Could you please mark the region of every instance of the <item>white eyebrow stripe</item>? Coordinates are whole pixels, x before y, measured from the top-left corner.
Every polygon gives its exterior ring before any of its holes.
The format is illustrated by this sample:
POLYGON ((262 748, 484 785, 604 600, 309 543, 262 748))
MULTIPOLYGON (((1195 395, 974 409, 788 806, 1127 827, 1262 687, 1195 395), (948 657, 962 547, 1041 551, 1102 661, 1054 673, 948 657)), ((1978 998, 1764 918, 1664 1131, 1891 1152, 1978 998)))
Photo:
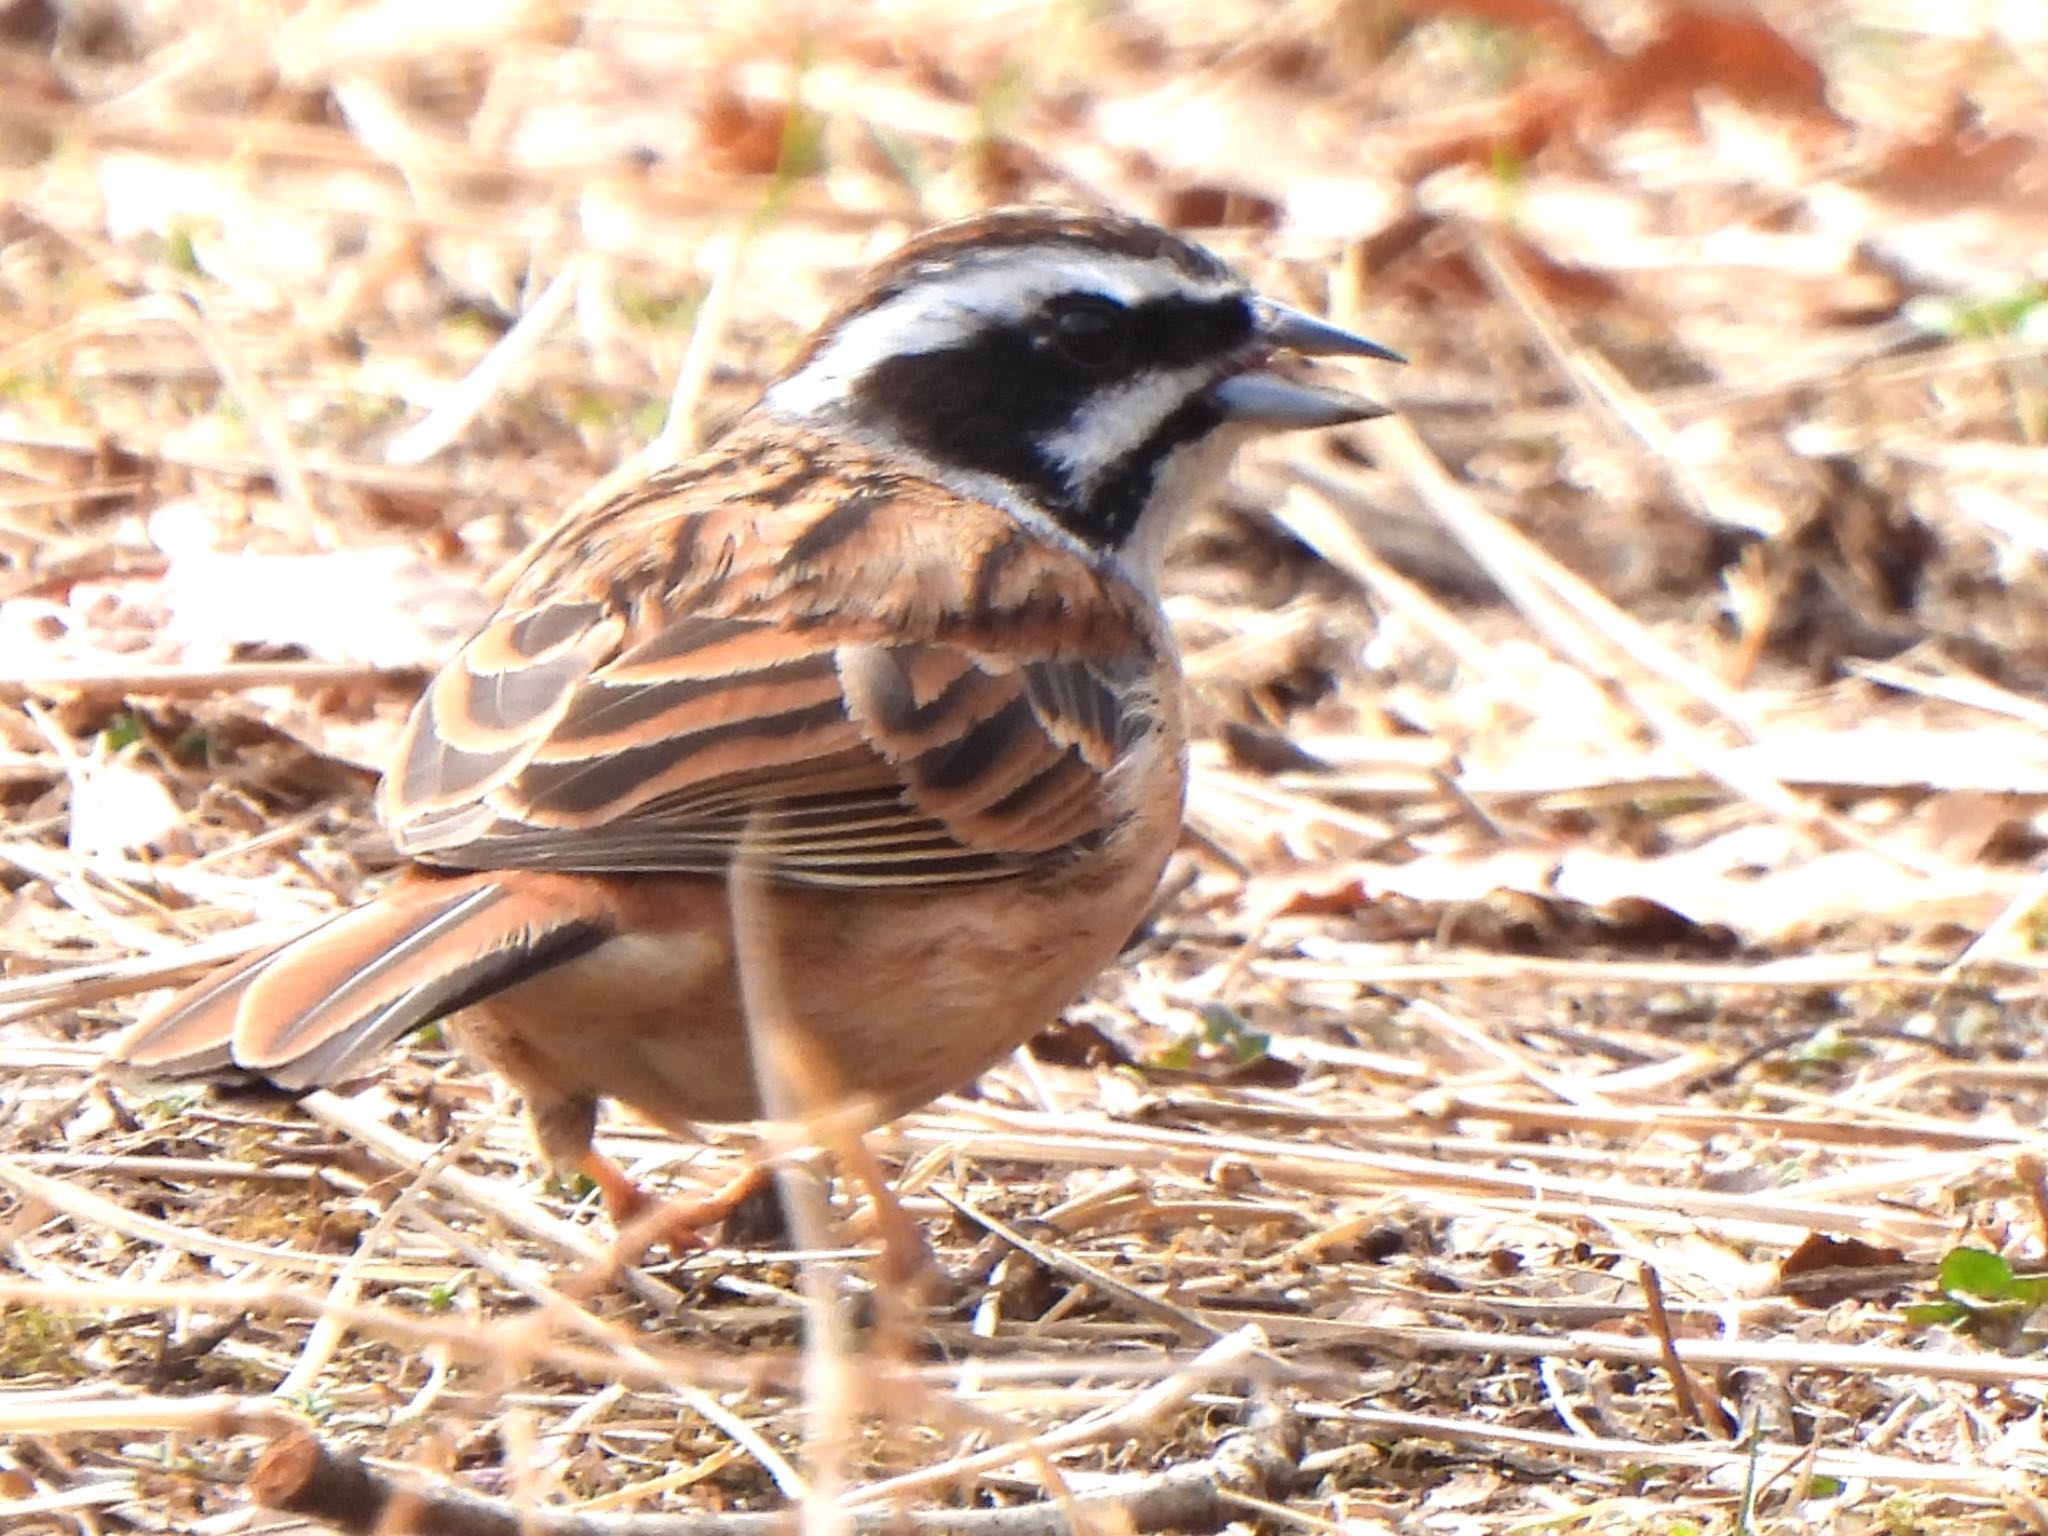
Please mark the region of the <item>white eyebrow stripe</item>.
POLYGON ((1017 322, 1058 293, 1091 292, 1130 306, 1175 295, 1203 302, 1245 291, 1234 277, 1196 278, 1170 261, 1119 256, 1060 246, 1033 246, 991 251, 948 275, 911 279, 901 292, 878 307, 847 319, 806 366, 771 387, 763 402, 778 415, 809 417, 844 402, 856 382, 888 358, 947 350, 994 326, 1017 322))

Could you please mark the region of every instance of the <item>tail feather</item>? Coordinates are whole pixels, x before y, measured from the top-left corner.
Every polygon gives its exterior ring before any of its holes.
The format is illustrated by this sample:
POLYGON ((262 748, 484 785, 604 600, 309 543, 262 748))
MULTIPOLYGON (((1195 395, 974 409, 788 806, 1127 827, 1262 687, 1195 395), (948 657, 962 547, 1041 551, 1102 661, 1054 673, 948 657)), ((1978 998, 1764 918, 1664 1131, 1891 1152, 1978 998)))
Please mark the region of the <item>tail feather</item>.
POLYGON ((284 950, 314 936, 310 933, 282 944, 260 949, 215 970, 174 997, 168 1004, 135 1024, 115 1042, 108 1055, 108 1064, 144 1075, 170 1078, 247 1077, 237 1069, 232 1047, 238 1009, 253 977, 284 950))
POLYGON ((340 1080, 401 1036, 582 953, 608 938, 613 928, 602 905, 583 883, 526 881, 514 889, 479 876, 410 881, 284 945, 241 960, 186 990, 119 1040, 109 1059, 117 1066, 153 1076, 201 1076, 237 1069, 295 1090, 340 1080))

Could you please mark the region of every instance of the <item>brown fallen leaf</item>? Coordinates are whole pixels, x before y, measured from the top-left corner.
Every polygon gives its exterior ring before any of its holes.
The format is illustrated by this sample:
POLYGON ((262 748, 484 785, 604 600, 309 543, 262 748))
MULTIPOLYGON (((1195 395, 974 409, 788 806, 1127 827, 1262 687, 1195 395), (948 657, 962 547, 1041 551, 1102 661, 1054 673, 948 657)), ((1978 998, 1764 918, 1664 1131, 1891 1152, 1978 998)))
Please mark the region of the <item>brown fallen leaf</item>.
POLYGON ((1900 1268, 1907 1262, 1903 1250, 1871 1244, 1858 1239, 1811 1233, 1777 1265, 1776 1288, 1802 1304, 1822 1308, 1868 1293, 1875 1277, 1862 1272, 1900 1268))
POLYGON ((1058 1066, 1081 1069, 1135 1065, 1134 1059, 1115 1041, 1094 1025, 1061 1019, 1038 1033, 1028 1044, 1032 1056, 1041 1062, 1058 1066))
POLYGON ((1603 105, 1608 116, 1625 120, 1639 116, 1651 108, 1679 101, 1688 105, 1700 91, 1712 89, 1749 105, 1836 124, 1842 121, 1827 100, 1826 80, 1818 64, 1760 16, 1720 7, 1678 5, 1667 12, 1657 35, 1639 50, 1618 60, 1608 73, 1603 105))

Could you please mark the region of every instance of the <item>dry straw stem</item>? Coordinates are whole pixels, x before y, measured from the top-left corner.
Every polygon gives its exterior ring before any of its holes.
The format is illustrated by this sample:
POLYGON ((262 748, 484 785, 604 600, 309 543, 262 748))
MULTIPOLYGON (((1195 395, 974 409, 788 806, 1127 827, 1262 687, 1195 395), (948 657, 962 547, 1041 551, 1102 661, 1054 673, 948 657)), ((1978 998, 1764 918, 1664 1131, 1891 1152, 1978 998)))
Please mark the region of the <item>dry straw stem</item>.
POLYGON ((268 457, 268 467, 280 491, 284 505, 295 515, 295 533, 303 546, 318 547, 330 541, 328 525, 320 518, 309 480, 295 440, 285 422, 277 400, 258 372, 242 364, 232 344, 209 319, 200 299, 189 291, 165 297, 165 314, 196 338, 217 371, 244 411, 259 442, 268 457))
MULTIPOLYGON (((1053 1272, 1065 1274, 1084 1283, 1101 1294, 1115 1298, 1137 1314, 1163 1324, 1183 1340, 1216 1342, 1227 1336, 1227 1330, 1200 1317, 1196 1312, 1145 1292, 1052 1245, 1035 1242, 1021 1232, 960 1198, 940 1191, 942 1201, 1011 1248, 1053 1272)), ((1048 1213, 1045 1219, 1050 1225, 1057 1221, 1057 1213, 1048 1213)))
POLYGON ((171 324, 196 341, 220 378, 246 413, 266 458, 260 462, 274 474, 285 501, 295 515, 298 534, 308 546, 320 542, 321 522, 301 454, 282 418, 278 402, 260 376, 237 357, 236 348, 208 318, 199 297, 191 291, 166 291, 99 310, 52 327, 0 352, 0 380, 64 355, 84 340, 97 336, 130 336, 136 329, 171 324))
POLYGON ((180 942, 160 953, 131 956, 25 975, 0 982, 0 1024, 86 1008, 113 998, 122 998, 195 976, 261 946, 277 943, 304 928, 304 922, 286 925, 260 924, 194 942, 180 942))
MULTIPOLYGON (((1653 404, 1631 386, 1609 361, 1591 348, 1573 343, 1552 306, 1545 302, 1532 283, 1504 253, 1498 241, 1477 233, 1473 245, 1487 277, 1537 336, 1595 419, 1612 423, 1637 440, 1701 518, 1729 527, 1747 522, 1720 494, 1711 479, 1690 469, 1678 451, 1675 434, 1653 404)), ((1717 686, 1703 695, 1725 709, 1735 705, 1734 699, 1717 686)), ((1689 679, 1696 687, 1701 675, 1694 673, 1689 679)), ((1780 525, 1762 531, 1781 534, 1780 525)))
MULTIPOLYGON (((1735 1470, 1757 1469, 1762 1479, 1771 1481, 1803 1465, 1829 1477, 1862 1479, 1889 1488, 1946 1488, 1991 1494, 2029 1485, 2030 1476, 2024 1464, 2008 1468, 1931 1463, 1851 1449, 1829 1449, 1778 1441, 1757 1440, 1748 1445, 1730 1448, 1692 1444, 1661 1445, 1656 1454, 1676 1465, 1735 1470)), ((1538 1450, 1568 1459, 1635 1463, 1646 1453, 1642 1443, 1613 1437, 1521 1429, 1474 1419, 1350 1407, 1338 1409, 1305 1408, 1304 1417, 1324 1418, 1422 1441, 1436 1440, 1485 1446, 1496 1456, 1520 1449, 1538 1450)), ((1335 1453, 1305 1458, 1304 1471, 1315 1472, 1338 1458, 1335 1453)))
MULTIPOLYGON (((823 1189, 813 1169, 786 1159, 777 1170, 780 1197, 799 1247, 811 1251, 798 1268, 805 1314, 802 1362, 805 1464, 802 1483, 792 1491, 802 1536, 841 1536, 849 1527, 835 1503, 844 1486, 857 1413, 851 1303, 844 1266, 815 1257, 830 1246, 831 1218, 823 1189)), ((762 1104, 773 1121, 806 1139, 841 1110, 840 1096, 817 1068, 830 1057, 809 1039, 783 985, 783 962, 776 945, 775 890, 765 862, 757 853, 761 829, 751 820, 729 876, 729 906, 744 1022, 762 1104)), ((889 1197, 878 1188, 877 1203, 889 1197)))
MULTIPOLYGON (((544 1243, 561 1256, 579 1263, 587 1274, 610 1274, 616 1265, 612 1249, 592 1236, 586 1228, 564 1221, 542 1208, 522 1187, 510 1180, 485 1178, 443 1163, 437 1148, 402 1134, 352 1100, 322 1090, 306 1095, 298 1102, 308 1113, 334 1127, 388 1163, 425 1179, 429 1186, 442 1188, 511 1230, 544 1243)), ((672 1309, 675 1299, 669 1290, 630 1268, 623 1279, 639 1300, 660 1312, 672 1309)))
POLYGON ((336 1255, 262 1246, 195 1231, 134 1212, 77 1183, 47 1178, 8 1159, 0 1159, 0 1185, 49 1214, 60 1214, 83 1227, 96 1228, 174 1251, 311 1273, 340 1274, 351 1261, 336 1255))
POLYGON ((1714 1398, 1703 1393, 1695 1383, 1681 1356, 1674 1337, 1661 1282, 1654 1267, 1645 1263, 1639 1266, 1639 1275, 1647 1316, 1658 1346, 1661 1362, 1672 1384, 1674 1396, 1681 1411, 1693 1424, 1708 1428, 1723 1441, 1734 1438, 1736 1426, 1725 1408, 1714 1398))
MULTIPOLYGON (((1245 1158, 1273 1186, 1357 1195, 1394 1191, 1461 1195, 1502 1201, 1511 1209, 1606 1212, 1654 1225, 1688 1226, 1696 1220, 1713 1220, 1753 1241, 1795 1241, 1809 1231, 1921 1241, 1938 1240, 1952 1230, 1949 1222, 1882 1205, 1848 1206, 1801 1198, 1796 1188, 1778 1191, 1766 1205, 1751 1197, 1612 1179, 1587 1179, 1515 1169, 1456 1165, 1433 1158, 1201 1130, 1179 1130, 1125 1124, 1082 1112, 1062 1116, 1057 1124, 983 1109, 962 1120, 975 1127, 976 1151, 984 1157, 1195 1172, 1209 1169, 1221 1157, 1245 1158)), ((901 1123, 881 1134, 885 1143, 908 1149, 942 1145, 955 1131, 924 1121, 901 1123)))
POLYGON ((1432 598, 1420 584, 1408 580, 1381 558, 1354 518, 1327 497, 1317 495, 1304 485, 1291 485, 1280 491, 1280 498, 1271 510, 1276 520, 1318 554, 1411 623, 1474 676, 1486 676, 1500 665, 1494 650, 1444 605, 1432 598))
MULTIPOLYGON (((1443 950, 1423 959, 1387 960, 1382 946, 1317 943, 1310 955, 1263 958, 1254 963, 1260 972, 1281 980, 1359 982, 1363 977, 1391 988, 1446 982, 1516 981, 1574 985, 1592 989, 1615 987, 1671 987, 1773 991, 1798 987, 1841 988, 1864 986, 1951 993, 1958 985, 1943 969, 1873 954, 1850 953, 1798 955, 1752 962, 1635 961, 1443 950)), ((2020 976, 2028 972, 2015 961, 2005 964, 2020 976)))
POLYGON ((1587 676, 1600 682, 1640 718, 1648 731, 1707 776, 1780 819, 1878 855, 1907 872, 1932 874, 1937 866, 1908 849, 1897 848, 1750 769, 1658 695, 1654 684, 1668 683, 1752 740, 1762 731, 1743 704, 1701 669, 1679 656, 1460 488, 1410 425, 1392 418, 1369 427, 1382 456, 1414 489, 1552 646, 1587 676))
MULTIPOLYGON (((250 1473, 247 1488, 260 1506, 323 1520, 351 1536, 404 1530, 411 1536, 774 1536, 791 1528, 788 1515, 777 1513, 613 1515, 539 1509, 388 1477, 351 1453, 328 1446, 301 1428, 275 1440, 250 1473)), ((1113 1479, 1056 1501, 994 1509, 921 1511, 897 1507, 836 1511, 837 1526, 854 1536, 881 1536, 899 1530, 935 1536, 1081 1536, 1091 1532, 1214 1531, 1238 1517, 1291 1468, 1279 1417, 1268 1413, 1255 1428, 1228 1435, 1210 1457, 1157 1474, 1113 1479)))
MULTIPOLYGON (((576 1300, 526 1275, 515 1288, 541 1305, 540 1310, 479 1323, 427 1315, 394 1304, 343 1303, 330 1294, 260 1279, 232 1283, 101 1281, 79 1284, 0 1280, 0 1302, 55 1312, 91 1313, 117 1308, 171 1309, 207 1316, 332 1318, 365 1337, 412 1351, 448 1350, 467 1365, 497 1368, 511 1362, 597 1384, 622 1383, 647 1391, 736 1392, 789 1385, 794 1374, 781 1359, 743 1360, 712 1351, 652 1346, 582 1310, 576 1300)), ((118 1399, 108 1399, 96 1410, 108 1416, 108 1427, 128 1427, 118 1399)), ((5 1401, 33 1414, 40 1400, 9 1395, 5 1401)), ((402 1278, 411 1284, 424 1278, 416 1269, 402 1278)), ((1096 1360, 1084 1369, 1099 1372, 1105 1363, 1096 1360)))
POLYGON ((584 263, 572 256, 513 325, 434 410, 390 441, 385 450, 386 461, 409 468, 426 462, 449 448, 491 403, 516 384, 550 334, 569 309, 584 278, 584 263))
POLYGON ((197 1397, 135 1396, 104 1398, 31 1390, 13 1390, 0 1397, 0 1433, 19 1435, 111 1430, 126 1433, 152 1431, 214 1439, 246 1434, 282 1435, 298 1428, 297 1419, 270 1400, 215 1394, 197 1397))
MULTIPOLYGON (((846 1494, 855 1503, 948 1484, 963 1474, 1004 1467, 1136 1433, 1211 1384, 1251 1367, 1261 1377, 1345 1393, 1358 1377, 1347 1364, 1283 1363, 1267 1359, 1268 1338, 1373 1348, 1393 1358, 1547 1359, 1661 1367, 1667 1358, 1663 1341, 1592 1329, 1550 1334, 1303 1320, 1275 1314, 1244 1322, 1197 1356, 1156 1366, 1163 1376, 1152 1388, 1046 1435, 1017 1440, 846 1494)), ((712 1352, 641 1345, 587 1317, 579 1330, 609 1348, 565 1344, 530 1315, 483 1325, 422 1317, 391 1306, 337 1303, 329 1295, 266 1282, 221 1285, 109 1281, 69 1287, 0 1279, 0 1302, 87 1313, 122 1307, 186 1308, 215 1314, 333 1316, 370 1336, 414 1348, 448 1347, 464 1360, 488 1365, 512 1358, 586 1378, 660 1390, 687 1381, 726 1391, 791 1379, 787 1361, 737 1361, 712 1352)), ((1730 1341, 1674 1337, 1670 1348, 1687 1367, 1826 1371, 1853 1377, 1883 1376, 2021 1390, 2048 1384, 2048 1362, 1948 1351, 1784 1341, 1760 1337, 1730 1341)), ((4 1402, 18 1433, 52 1402, 73 1401, 80 1428, 157 1428, 151 1399, 143 1399, 142 1419, 124 1418, 130 1398, 81 1399, 11 1394, 4 1402)), ((1100 1357, 987 1364, 984 1380, 1044 1380, 1141 1371, 1137 1363, 1100 1357)), ((952 1376, 944 1367, 908 1371, 907 1382, 937 1384, 952 1376)))
POLYGON ((372 1227, 360 1237, 344 1269, 335 1277, 327 1300, 294 1365, 274 1390, 278 1397, 288 1399, 311 1392, 344 1346, 348 1330, 336 1311, 354 1304, 362 1296, 373 1259, 404 1220, 421 1192, 432 1187, 442 1170, 481 1140, 488 1127, 481 1121, 462 1136, 445 1145, 415 1171, 395 1197, 388 1202, 372 1227))
POLYGON ((670 400, 663 428, 647 455, 634 461, 636 468, 651 469, 663 463, 677 462, 703 445, 705 394, 713 368, 728 335, 735 295, 746 267, 747 241, 744 233, 729 233, 720 240, 709 283, 697 311, 670 400))
POLYGON ((378 667, 362 663, 284 662, 186 667, 178 665, 74 668, 0 677, 0 698, 53 697, 117 700, 132 696, 163 697, 210 697, 239 690, 282 687, 308 691, 362 685, 418 686, 425 672, 417 666, 378 667))

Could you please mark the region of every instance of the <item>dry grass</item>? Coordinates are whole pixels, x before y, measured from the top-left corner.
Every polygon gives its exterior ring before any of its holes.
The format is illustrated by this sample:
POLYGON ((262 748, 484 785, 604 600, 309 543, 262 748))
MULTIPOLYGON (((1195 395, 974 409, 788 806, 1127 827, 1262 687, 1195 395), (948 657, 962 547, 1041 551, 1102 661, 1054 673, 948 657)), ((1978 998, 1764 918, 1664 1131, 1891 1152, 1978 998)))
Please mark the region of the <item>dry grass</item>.
MULTIPOLYGON (((0 666, 6 976, 0 985, 0 1515, 9 1531, 240 1530, 249 1458, 289 1420, 415 1480, 569 1514, 831 1507, 1023 1503, 1112 1474, 1223 1467, 1236 1427, 1288 1446, 1222 1513, 1255 1525, 1356 1531, 2041 1529, 2043 1322, 2028 1272, 2048 1253, 2040 865, 2048 828, 2048 37, 2024 5, 1985 31, 1919 0, 1767 6, 1776 29, 1679 4, 1490 0, 876 5, 820 23, 801 6, 18 4, 0 7, 0 666), (356 1097, 147 1099, 94 1080, 96 1051, 147 989, 359 894, 388 862, 366 810, 376 763, 421 676, 486 602, 490 574, 607 470, 714 430, 864 257, 932 219, 1012 198, 1107 202, 1192 225, 1273 284, 1408 352, 1397 420, 1260 459, 1186 552, 1171 588, 1202 724, 1188 838, 1156 923, 1055 1039, 874 1140, 959 1286, 919 1303, 868 1289, 863 1263, 756 1242, 605 1279, 590 1204, 540 1184, 511 1114, 466 1064, 422 1043, 356 1097), (805 1311, 840 1349, 804 1360, 805 1311)), ((615 1119, 609 1150, 686 1187, 724 1177, 755 1143, 736 1130, 680 1147, 615 1119)), ((829 1243, 867 1232, 836 1185, 829 1243)))

